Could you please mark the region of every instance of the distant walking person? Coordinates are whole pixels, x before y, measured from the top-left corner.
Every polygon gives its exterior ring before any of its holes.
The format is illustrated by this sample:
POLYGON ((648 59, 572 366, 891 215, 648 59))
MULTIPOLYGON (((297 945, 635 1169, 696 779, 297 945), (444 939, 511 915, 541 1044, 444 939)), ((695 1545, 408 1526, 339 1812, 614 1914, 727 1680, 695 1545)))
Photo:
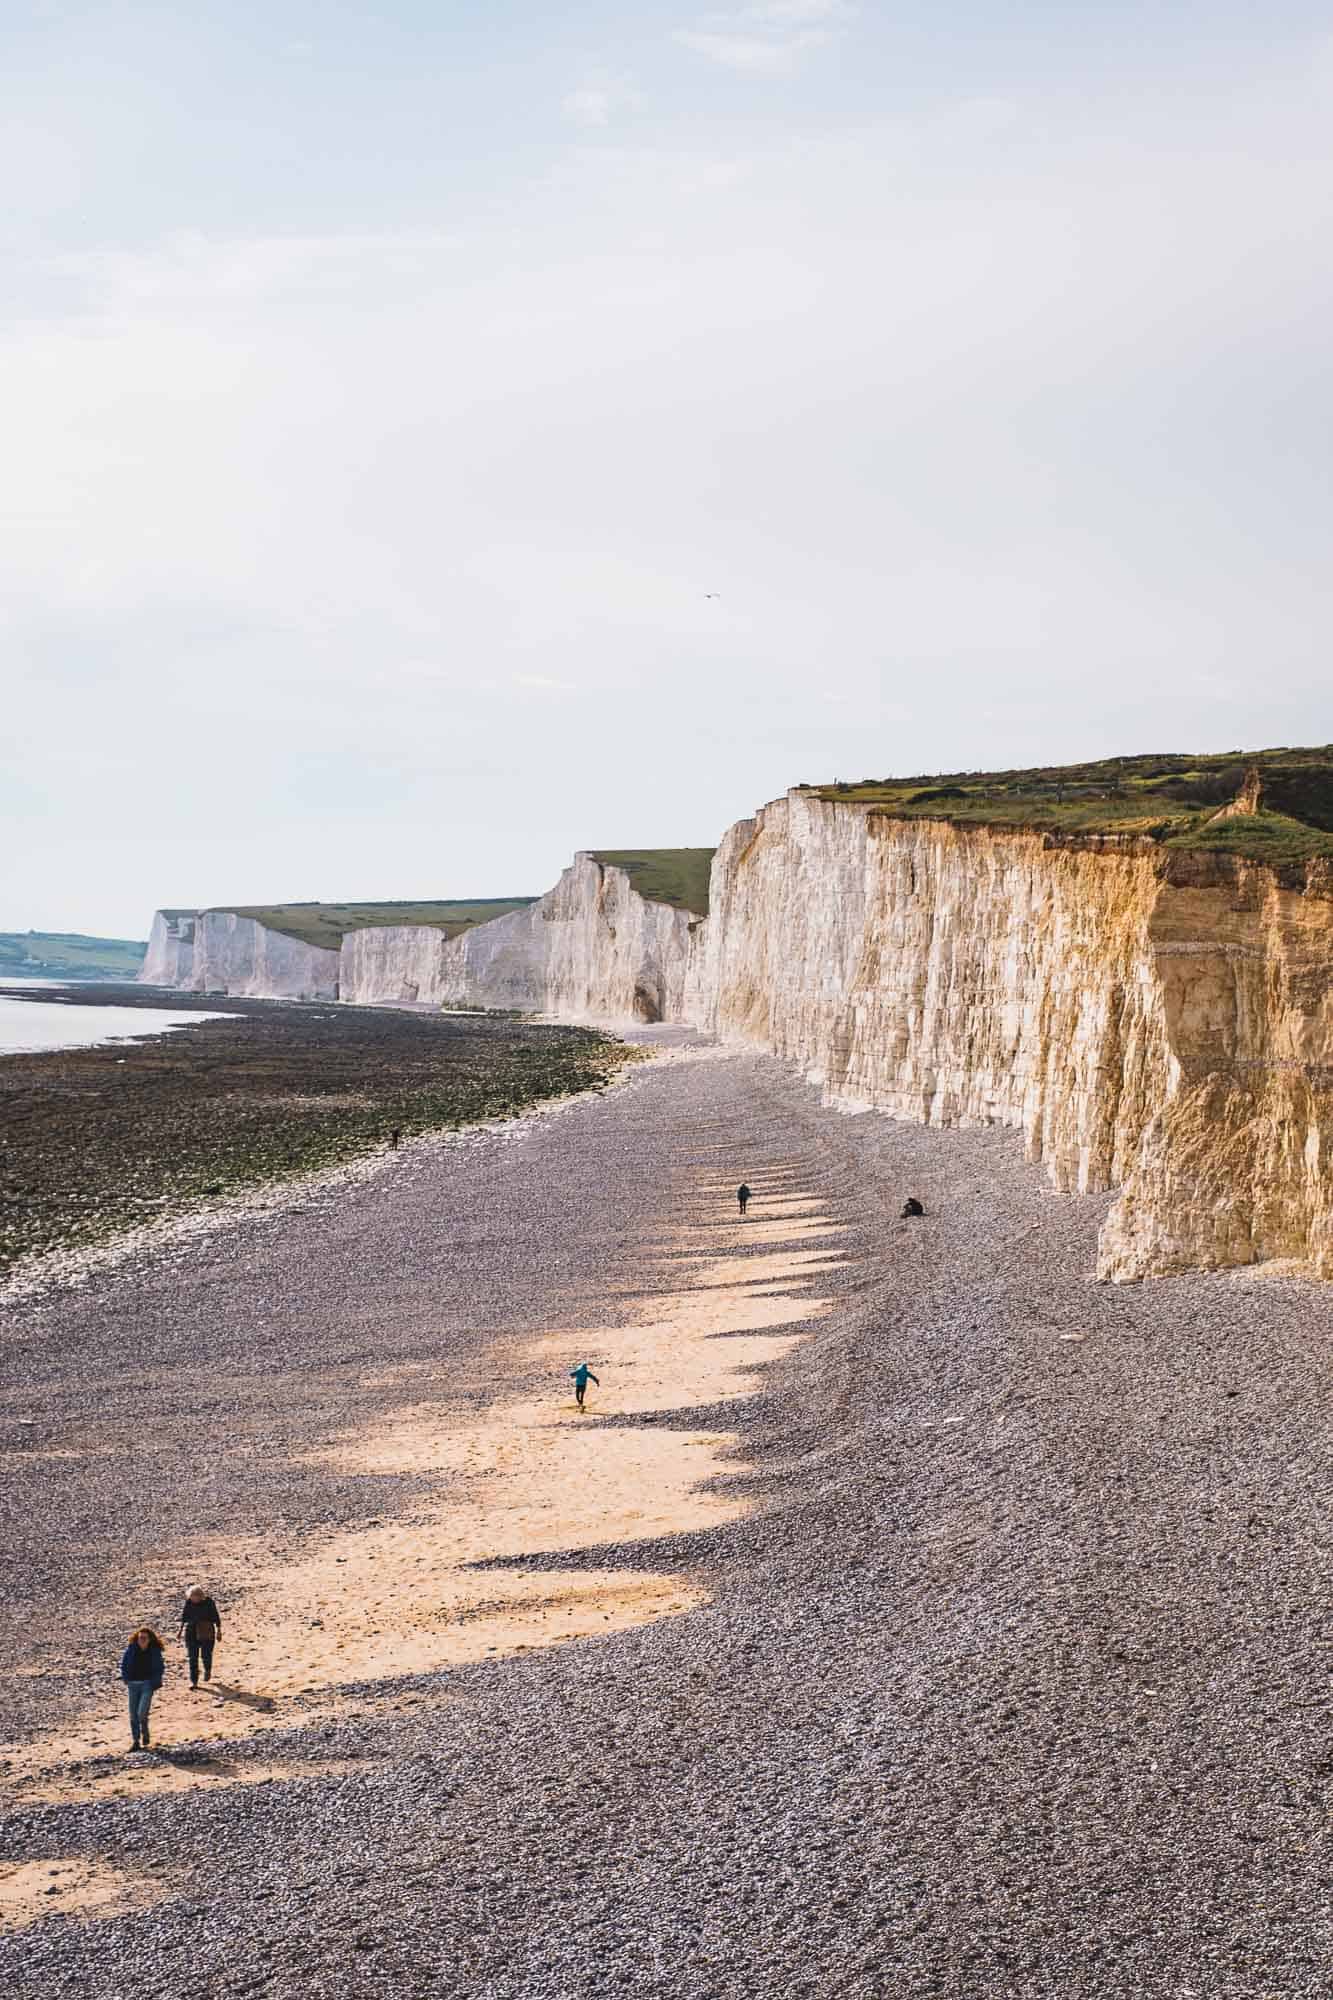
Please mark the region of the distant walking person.
POLYGON ((742 1218, 746 1213, 752 1191, 743 1182, 737 1190, 737 1196, 739 1211, 742 1218))
POLYGON ((120 1676, 127 1688, 133 1752, 150 1747, 149 1713, 154 1693, 161 1687, 165 1669, 163 1642, 151 1627, 143 1626, 132 1635, 120 1662, 120 1676))
POLYGON ((924 1208, 920 1200, 915 1197, 909 1197, 901 1211, 901 1219, 921 1217, 925 1214, 924 1208))
POLYGON ((585 1363, 580 1363, 576 1369, 570 1372, 575 1385, 576 1401, 579 1408, 583 1410, 587 1384, 590 1379, 600 1387, 599 1379, 595 1376, 585 1363))
POLYGON ((187 1594, 180 1617, 178 1631, 185 1641, 188 1658, 191 1688, 197 1689, 199 1682, 199 1669, 202 1661, 205 1682, 211 1680, 214 1646, 221 1636, 221 1618, 215 1602, 200 1586, 195 1586, 187 1594))
POLYGON ((390 1148, 396 1150, 399 1146, 401 1138, 401 1128, 393 1128, 390 1133, 390 1148))

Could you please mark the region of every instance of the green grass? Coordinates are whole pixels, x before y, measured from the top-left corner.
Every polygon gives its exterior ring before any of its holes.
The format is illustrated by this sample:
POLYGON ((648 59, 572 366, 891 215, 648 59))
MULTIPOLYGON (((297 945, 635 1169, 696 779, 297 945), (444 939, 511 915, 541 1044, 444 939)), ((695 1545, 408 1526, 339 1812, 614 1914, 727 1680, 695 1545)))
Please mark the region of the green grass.
POLYGON ((388 901, 372 903, 294 903, 264 906, 214 906, 225 913, 251 918, 267 928, 321 948, 337 950, 345 934, 365 928, 393 926, 419 926, 439 929, 451 937, 530 905, 534 897, 446 901, 388 901))
POLYGON ((680 848, 653 850, 597 850, 593 856, 599 863, 616 866, 629 874, 637 892, 647 899, 662 902, 700 916, 708 911, 709 876, 715 848, 680 848))
POLYGON ((1172 848, 1232 853, 1254 861, 1276 865, 1318 858, 1333 858, 1333 833, 1322 831, 1284 814, 1261 811, 1253 816, 1239 816, 1218 824, 1200 826, 1170 840, 1172 848))
POLYGON ((801 787, 821 798, 859 805, 900 818, 931 818, 958 824, 1075 834, 1138 835, 1174 847, 1239 854, 1275 864, 1333 855, 1333 745, 1208 755, 1152 754, 1081 764, 984 773, 974 772, 801 787), (1259 774, 1261 811, 1218 820, 1215 815, 1241 793, 1252 773, 1259 774))
POLYGON ((78 934, 49 934, 31 932, 0 934, 0 982, 6 977, 36 977, 62 979, 134 979, 140 970, 146 950, 146 942, 95 937, 78 934))

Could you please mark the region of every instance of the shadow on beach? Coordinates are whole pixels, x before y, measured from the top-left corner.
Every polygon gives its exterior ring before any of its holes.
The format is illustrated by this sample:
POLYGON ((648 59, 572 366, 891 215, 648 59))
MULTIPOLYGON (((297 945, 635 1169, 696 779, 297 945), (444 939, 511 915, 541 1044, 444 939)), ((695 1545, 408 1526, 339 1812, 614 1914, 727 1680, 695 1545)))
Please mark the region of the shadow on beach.
POLYGON ((262 1713, 272 1713, 276 1706, 275 1698, 235 1687, 227 1683, 213 1680, 206 1683, 200 1691, 223 1701, 235 1702, 262 1713))

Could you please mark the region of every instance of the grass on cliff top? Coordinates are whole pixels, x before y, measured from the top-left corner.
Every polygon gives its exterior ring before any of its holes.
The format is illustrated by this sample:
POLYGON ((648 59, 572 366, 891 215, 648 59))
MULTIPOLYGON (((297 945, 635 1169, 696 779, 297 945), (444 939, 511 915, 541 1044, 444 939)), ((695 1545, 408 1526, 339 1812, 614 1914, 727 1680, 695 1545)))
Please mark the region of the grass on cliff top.
POLYGON ((293 903, 265 906, 214 906, 225 913, 251 918, 267 928, 313 946, 337 951, 344 935, 367 927, 416 926, 440 929, 450 937, 528 906, 535 897, 448 901, 388 901, 372 903, 293 903))
POLYGON ((1333 855, 1333 745, 1329 746, 1206 755, 1152 754, 1057 767, 874 780, 800 787, 821 798, 863 805, 895 817, 940 819, 951 823, 1067 833, 1147 837, 1176 848, 1233 853, 1275 864, 1333 855), (1240 796, 1252 774, 1258 774, 1261 810, 1218 820, 1219 811, 1240 796))
POLYGON ((707 915, 710 871, 715 848, 682 848, 653 850, 597 850, 593 857, 601 864, 616 866, 628 873, 636 891, 646 899, 661 902, 699 916, 707 915))
POLYGON ((80 934, 24 933, 0 933, 0 980, 7 977, 116 980, 137 977, 147 951, 145 942, 97 937, 80 934))

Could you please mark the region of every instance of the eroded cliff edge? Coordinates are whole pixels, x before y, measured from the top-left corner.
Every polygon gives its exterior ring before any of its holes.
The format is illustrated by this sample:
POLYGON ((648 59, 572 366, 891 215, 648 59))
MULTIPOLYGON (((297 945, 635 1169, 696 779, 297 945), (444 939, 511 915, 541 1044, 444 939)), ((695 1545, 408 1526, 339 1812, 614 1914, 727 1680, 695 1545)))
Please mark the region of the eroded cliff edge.
POLYGON ((1014 832, 895 817, 795 791, 730 830, 714 861, 710 912, 688 981, 693 1018, 723 1038, 751 1041, 798 1065, 832 1102, 940 1125, 1012 1125, 1063 1190, 1122 1190, 1102 1233, 1099 1275, 1121 1279, 1275 1258, 1296 1258, 1333 1277, 1333 871, 1325 860, 1279 871, 1224 854, 1175 852, 1145 838, 1014 832))

